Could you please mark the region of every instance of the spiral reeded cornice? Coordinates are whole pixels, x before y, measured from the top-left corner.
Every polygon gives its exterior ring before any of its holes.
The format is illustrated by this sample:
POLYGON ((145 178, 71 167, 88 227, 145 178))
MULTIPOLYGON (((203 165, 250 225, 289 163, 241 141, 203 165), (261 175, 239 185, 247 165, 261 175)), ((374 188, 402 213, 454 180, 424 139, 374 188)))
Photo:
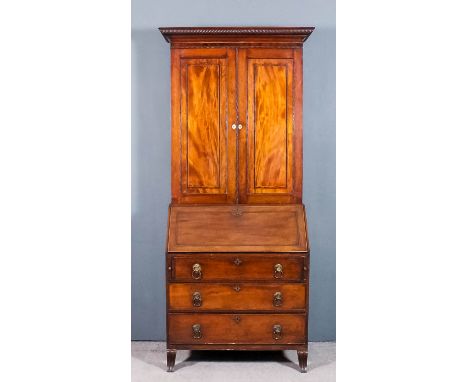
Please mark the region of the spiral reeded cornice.
POLYGON ((262 36, 274 35, 291 36, 295 36, 300 37, 302 42, 304 42, 314 30, 314 27, 161 27, 159 29, 166 41, 171 42, 173 36, 196 36, 211 35, 209 36, 218 35, 238 35, 253 36, 257 35, 262 36))

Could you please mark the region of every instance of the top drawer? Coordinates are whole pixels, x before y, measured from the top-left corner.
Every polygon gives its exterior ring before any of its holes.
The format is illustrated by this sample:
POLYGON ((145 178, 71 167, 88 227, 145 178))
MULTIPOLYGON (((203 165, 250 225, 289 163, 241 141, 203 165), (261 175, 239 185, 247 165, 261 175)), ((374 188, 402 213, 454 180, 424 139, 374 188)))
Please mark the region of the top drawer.
POLYGON ((244 280, 269 281, 303 281, 307 265, 303 256, 284 254, 279 255, 247 254, 235 254, 231 255, 221 254, 185 254, 183 255, 174 255, 171 259, 171 276, 174 281, 220 281, 224 280, 229 281, 236 280, 240 281, 244 280))

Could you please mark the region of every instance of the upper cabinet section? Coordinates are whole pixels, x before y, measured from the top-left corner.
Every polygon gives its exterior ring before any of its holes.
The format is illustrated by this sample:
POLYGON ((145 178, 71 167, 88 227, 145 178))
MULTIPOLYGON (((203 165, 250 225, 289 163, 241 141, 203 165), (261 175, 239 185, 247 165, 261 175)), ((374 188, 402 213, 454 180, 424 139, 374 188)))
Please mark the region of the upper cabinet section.
POLYGON ((314 28, 160 28, 163 35, 171 44, 171 63, 172 155, 171 170, 173 203, 302 203, 302 44, 314 28))

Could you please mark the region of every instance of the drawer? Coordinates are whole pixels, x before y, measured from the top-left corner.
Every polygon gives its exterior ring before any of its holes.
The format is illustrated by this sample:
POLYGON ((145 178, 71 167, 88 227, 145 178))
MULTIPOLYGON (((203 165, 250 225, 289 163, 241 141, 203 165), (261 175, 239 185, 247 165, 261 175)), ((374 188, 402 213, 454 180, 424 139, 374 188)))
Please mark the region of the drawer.
POLYGON ((226 284, 198 283, 172 283, 168 285, 169 289, 169 310, 176 310, 279 310, 304 310, 306 305, 306 285, 297 283, 289 284, 282 283, 274 284, 232 283, 226 284))
POLYGON ((269 281, 302 281, 304 278, 305 262, 305 258, 301 256, 287 255, 283 254, 278 256, 255 254, 240 254, 236 255, 214 254, 192 254, 188 255, 174 255, 172 258, 172 276, 174 281, 227 281, 231 280, 238 281, 244 280, 269 281))
POLYGON ((193 314, 171 313, 168 316, 168 340, 170 344, 295 344, 302 344, 306 342, 306 314, 217 314, 197 313, 193 314))

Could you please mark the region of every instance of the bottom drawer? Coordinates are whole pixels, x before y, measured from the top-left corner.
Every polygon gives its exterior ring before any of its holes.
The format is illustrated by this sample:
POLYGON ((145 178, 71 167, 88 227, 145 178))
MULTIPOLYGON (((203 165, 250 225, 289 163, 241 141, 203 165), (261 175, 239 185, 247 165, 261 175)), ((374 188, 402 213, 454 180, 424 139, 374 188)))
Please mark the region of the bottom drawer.
POLYGON ((171 313, 168 317, 168 343, 173 344, 302 344, 306 342, 306 314, 197 314, 171 313))

